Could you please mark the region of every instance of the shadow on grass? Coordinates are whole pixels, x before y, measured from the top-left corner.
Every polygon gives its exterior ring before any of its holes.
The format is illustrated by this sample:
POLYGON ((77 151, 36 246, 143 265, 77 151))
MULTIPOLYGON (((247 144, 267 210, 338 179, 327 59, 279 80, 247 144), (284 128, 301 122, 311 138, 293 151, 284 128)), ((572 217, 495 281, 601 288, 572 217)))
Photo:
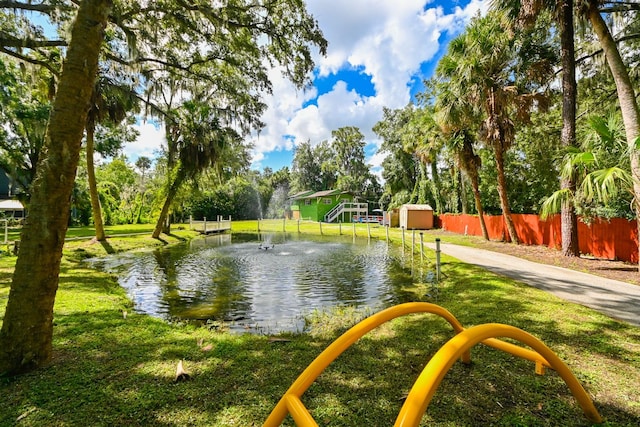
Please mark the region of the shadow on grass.
MULTIPOLYGON (((13 425, 20 416, 28 425, 87 425, 137 425, 170 426, 190 425, 235 426, 261 425, 287 388, 318 354, 327 347, 331 340, 292 334, 288 343, 271 343, 262 336, 220 334, 204 328, 169 324, 146 316, 132 315, 125 317, 116 309, 56 316, 54 358, 51 367, 0 383, 0 425, 13 425), (175 384, 173 380, 179 359, 193 379, 175 384)), ((507 323, 534 334, 558 354, 570 367, 594 399, 595 405, 611 426, 636 426, 640 411, 637 387, 640 369, 640 331, 585 308, 581 308, 540 291, 498 278, 482 269, 458 263, 446 263, 447 280, 442 283, 438 303, 452 312, 467 327, 487 322, 507 323)), ((430 314, 401 319, 360 340, 335 361, 302 398, 320 425, 349 426, 392 426, 407 392, 431 356, 454 334, 447 322, 430 314)), ((425 414, 430 425, 589 425, 565 383, 553 372, 536 377, 533 364, 482 345, 472 349, 472 366, 456 363, 446 376, 425 414)), ((61 280, 61 286, 72 285, 83 290, 94 289, 96 278, 89 274, 61 280)))
POLYGON ((115 287, 112 283, 104 283, 103 278, 97 278, 89 273, 84 276, 80 275, 73 277, 67 277, 61 276, 59 279, 59 285, 60 289, 71 289, 75 291, 80 291, 84 293, 95 293, 97 299, 106 292, 111 293, 120 291, 120 289, 115 287))
POLYGON ((155 240, 160 241, 163 245, 167 245, 169 244, 168 240, 164 239, 160 236, 158 237, 154 237, 155 240))
POLYGON ((587 307, 568 302, 548 293, 517 282, 502 278, 495 282, 496 276, 480 268, 462 264, 449 263, 447 268, 452 278, 447 284, 442 293, 447 299, 444 305, 453 312, 466 327, 482 323, 503 323, 518 327, 535 335, 545 342, 561 345, 571 343, 620 362, 628 362, 630 348, 635 356, 637 362, 640 362, 640 349, 634 347, 634 343, 640 343, 640 328, 618 321, 587 307))
POLYGON ((185 242, 190 240, 182 236, 174 234, 175 233, 171 233, 168 235, 180 241, 185 242))
MULTIPOLYGON (((270 343, 265 336, 217 334, 205 328, 171 325, 145 316, 131 315, 126 318, 117 310, 57 316, 53 364, 46 369, 0 383, 0 393, 5 397, 0 404, 0 425, 11 425, 22 415, 30 425, 64 424, 81 426, 89 420, 95 425, 143 425, 166 426, 191 425, 260 425, 295 378, 331 341, 293 334, 287 343, 270 343), (178 384, 173 381, 178 360, 182 360, 192 379, 178 384)), ((406 394, 428 360, 453 334, 450 325, 434 315, 410 316, 364 338, 338 358, 302 397, 320 425, 392 425, 406 394)), ((477 346, 472 352, 472 366, 455 364, 445 378, 426 413, 431 425, 589 425, 563 381, 553 371, 544 376, 535 376, 533 364, 483 346, 477 346)), ((636 425, 638 413, 614 401, 600 401, 596 397, 595 404, 611 425, 636 425)), ((514 320, 527 324, 529 332, 552 329, 554 324, 533 322, 524 314, 514 316, 514 320)), ((561 345, 566 353, 581 350, 563 336, 557 336, 546 344, 553 349, 561 345)), ((601 395, 597 378, 584 377, 579 367, 574 372, 592 394, 601 395)), ((454 314, 466 307, 465 303, 449 304, 448 296, 444 302, 454 314)), ((637 370, 637 360, 630 366, 637 370)))
POLYGON ((105 240, 99 241, 99 242, 104 249, 107 254, 113 254, 116 252, 107 239, 103 239, 105 240))
MULTIPOLYGON (((549 425, 590 425, 563 380, 551 370, 544 376, 534 375, 534 364, 480 344, 473 349, 471 367, 456 363, 445 378, 427 411, 429 425, 549 425)), ((334 396, 359 396, 349 400, 349 407, 341 408, 342 412, 359 420, 355 425, 392 425, 397 412, 392 410, 391 419, 382 418, 382 413, 371 413, 373 407, 385 408, 395 403, 388 398, 395 394, 401 399, 430 358, 453 334, 450 325, 435 316, 415 316, 395 327, 391 337, 365 338, 343 355, 348 360, 326 370, 328 375, 321 377, 317 388, 312 388, 316 408, 325 418, 319 420, 321 425, 330 424, 332 414, 324 411, 323 405, 334 396)), ((638 351, 636 347, 635 361, 627 364, 627 370, 635 373, 625 383, 613 381, 607 384, 613 372, 606 369, 596 372, 588 366, 594 357, 571 337, 558 336, 553 341, 546 344, 559 353, 590 393, 597 397, 593 400, 609 425, 628 426, 636 425, 640 412, 627 399, 637 397, 638 351)), ((533 329, 549 329, 549 324, 537 324, 533 329)), ((521 321, 528 323, 530 333, 532 324, 524 317, 521 321)))
MULTIPOLYGON (((640 395, 635 384, 640 383, 640 329, 608 317, 591 309, 567 302, 550 294, 508 279, 500 279, 501 286, 491 286, 495 276, 482 269, 458 263, 447 263, 447 270, 451 277, 443 293, 446 299, 441 303, 456 315, 466 327, 481 323, 491 322, 506 323, 520 328, 536 336, 560 356, 592 395, 603 416, 614 425, 635 425, 640 417, 640 395)), ((513 359, 510 355, 495 354, 496 350, 491 350, 494 354, 488 362, 505 357, 513 359)), ((566 423, 550 421, 549 425, 577 425, 568 418, 566 423)), ((527 421, 524 425, 539 425, 527 421)), ((521 396, 526 396, 526 390, 522 390, 521 396)), ((506 368, 513 364, 507 360, 506 368)))
POLYGON ((597 270, 610 271, 616 271, 633 272, 637 272, 639 267, 635 266, 631 267, 632 266, 628 267, 598 267, 597 270))
POLYGON ((139 425, 168 426, 193 425, 234 425, 243 426, 261 423, 297 374, 298 368, 309 363, 318 352, 316 345, 309 345, 309 337, 292 337, 292 342, 285 345, 270 344, 266 337, 248 335, 242 336, 215 333, 203 328, 172 326, 147 316, 131 315, 125 319, 118 310, 56 317, 54 356, 51 366, 38 372, 0 381, 0 425, 12 425, 26 412, 25 421, 31 425, 85 425, 89 419, 92 425, 139 425), (178 360, 182 360, 192 379, 182 383, 173 382, 178 360), (292 358, 294 354, 294 369, 289 362, 292 358), (235 423, 224 421, 227 417, 235 423))

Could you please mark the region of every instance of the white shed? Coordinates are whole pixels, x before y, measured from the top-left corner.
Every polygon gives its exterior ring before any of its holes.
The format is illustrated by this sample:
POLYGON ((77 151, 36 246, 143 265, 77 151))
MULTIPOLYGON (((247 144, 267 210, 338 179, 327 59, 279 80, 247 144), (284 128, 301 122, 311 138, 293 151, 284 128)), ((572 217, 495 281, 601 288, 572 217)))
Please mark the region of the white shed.
POLYGON ((17 212, 21 213, 17 216, 19 217, 24 216, 24 207, 19 201, 15 200, 0 200, 0 213, 12 213, 10 215, 15 217, 17 212))
POLYGON ((405 204, 400 207, 399 218, 400 227, 402 227, 406 230, 415 229, 432 229, 434 226, 434 216, 433 209, 430 205, 424 204, 405 204))

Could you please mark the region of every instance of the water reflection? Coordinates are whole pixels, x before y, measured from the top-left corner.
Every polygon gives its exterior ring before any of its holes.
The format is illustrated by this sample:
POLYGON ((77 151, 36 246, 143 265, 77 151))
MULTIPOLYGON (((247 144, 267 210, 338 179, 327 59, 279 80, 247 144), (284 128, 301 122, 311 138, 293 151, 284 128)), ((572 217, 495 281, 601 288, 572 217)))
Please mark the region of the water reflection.
POLYGON ((212 319, 232 322, 236 329, 251 328, 255 330, 271 332, 301 330, 303 314, 315 309, 341 305, 350 305, 375 309, 403 302, 403 289, 412 282, 409 270, 403 268, 398 250, 382 241, 372 241, 342 237, 314 237, 294 235, 224 234, 194 240, 187 244, 143 254, 125 254, 94 261, 99 268, 118 274, 120 283, 130 294, 136 311, 168 319, 212 319))

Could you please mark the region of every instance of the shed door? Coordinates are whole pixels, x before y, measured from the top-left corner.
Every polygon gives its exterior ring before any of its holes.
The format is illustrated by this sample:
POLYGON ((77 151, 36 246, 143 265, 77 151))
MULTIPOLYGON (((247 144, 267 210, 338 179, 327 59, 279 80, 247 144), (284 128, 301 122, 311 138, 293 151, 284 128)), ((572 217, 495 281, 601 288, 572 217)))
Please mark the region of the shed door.
POLYGON ((407 229, 407 218, 408 210, 406 209, 400 209, 400 226, 404 228, 405 229, 407 229))

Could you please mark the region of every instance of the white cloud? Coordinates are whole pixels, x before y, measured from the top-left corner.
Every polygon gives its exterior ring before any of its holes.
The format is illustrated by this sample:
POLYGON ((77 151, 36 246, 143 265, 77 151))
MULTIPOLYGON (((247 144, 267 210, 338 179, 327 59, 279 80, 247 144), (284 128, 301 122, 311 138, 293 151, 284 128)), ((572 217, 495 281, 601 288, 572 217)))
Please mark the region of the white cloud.
MULTIPOLYGON (((358 126, 370 143, 376 138, 371 129, 374 124, 381 119, 383 107, 399 108, 410 102, 410 82, 416 78, 422 64, 433 59, 440 49, 439 40, 443 33, 455 34, 461 31, 471 18, 480 11, 484 13, 487 7, 487 0, 473 0, 464 7, 456 6, 450 14, 446 14, 441 6, 431 6, 423 0, 404 0, 397 2, 385 0, 306 0, 308 9, 318 21, 329 44, 327 56, 315 58, 319 76, 335 74, 344 69, 360 69, 371 78, 376 94, 367 97, 348 89, 345 82, 338 81, 330 91, 319 96, 316 105, 303 106, 316 94, 297 91, 277 73, 271 73, 274 84, 273 95, 266 98, 269 109, 262 118, 266 125, 258 138, 254 138, 254 165, 260 166, 265 153, 280 149, 290 150, 293 145, 309 140, 315 144, 330 138, 331 131, 343 126, 358 126)), ((375 154, 368 161, 378 166, 384 157, 375 154)))
POLYGON ((166 145, 165 133, 163 127, 147 121, 139 123, 133 126, 140 134, 136 141, 125 145, 123 151, 130 162, 134 162, 138 157, 145 156, 151 159, 156 158, 156 151, 160 149, 162 145, 166 145))
MULTIPOLYGON (((487 0, 472 0, 464 7, 457 6, 447 15, 442 7, 425 0, 404 0, 396 2, 385 0, 306 0, 308 9, 318 21, 329 44, 327 56, 315 58, 318 76, 329 76, 343 70, 357 69, 369 76, 375 92, 373 96, 365 96, 352 89, 343 81, 338 81, 329 92, 318 95, 317 89, 299 90, 283 78, 279 69, 271 69, 270 76, 273 86, 272 95, 266 96, 265 101, 269 107, 262 117, 265 127, 260 133, 252 136, 254 167, 261 167, 266 153, 282 150, 291 150, 295 145, 308 140, 315 144, 330 139, 332 130, 345 126, 358 126, 369 143, 375 143, 377 137, 372 131, 373 125, 382 118, 383 107, 400 108, 410 102, 410 86, 413 81, 423 79, 419 74, 421 65, 433 59, 441 48, 439 41, 444 32, 453 35, 462 31, 470 19, 479 12, 485 13, 488 6, 487 0)), ((136 142, 126 146, 124 152, 133 161, 140 156, 155 157, 155 153, 165 141, 163 128, 155 128, 154 123, 142 123, 138 125, 140 136, 136 142)), ((375 152, 367 161, 378 168, 384 157, 375 152)))

